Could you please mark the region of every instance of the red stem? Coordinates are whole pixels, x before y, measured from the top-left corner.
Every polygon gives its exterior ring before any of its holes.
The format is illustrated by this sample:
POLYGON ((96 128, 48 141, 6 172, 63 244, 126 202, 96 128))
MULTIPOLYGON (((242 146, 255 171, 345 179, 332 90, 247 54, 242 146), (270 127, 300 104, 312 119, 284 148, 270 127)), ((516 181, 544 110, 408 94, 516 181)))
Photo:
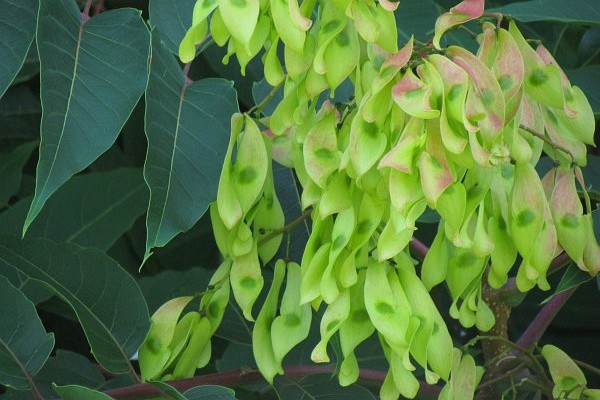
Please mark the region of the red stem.
MULTIPOLYGON (((253 383, 264 382, 262 375, 256 370, 247 371, 243 369, 236 369, 236 370, 219 373, 216 373, 184 379, 165 382, 179 391, 184 391, 193 387, 204 385, 238 386, 253 383)), ((105 394, 116 399, 131 399, 143 396, 161 395, 161 392, 151 384, 142 383, 120 388, 106 391, 105 394)), ((290 366, 284 367, 285 376, 292 378, 296 378, 316 374, 330 374, 335 372, 335 365, 308 365, 306 366, 290 366)), ((383 383, 386 373, 382 371, 363 369, 360 371, 359 380, 364 383, 379 386, 383 383)), ((437 396, 441 390, 441 387, 434 386, 421 382, 419 393, 428 396, 437 396)))
POLYGON ((90 9, 92 5, 93 1, 94 0, 87 0, 83 10, 82 13, 84 17, 84 23, 88 18, 89 20, 90 13, 90 9), (87 19, 85 18, 87 17, 87 19))
POLYGON ((528 348, 540 340, 549 325, 574 292, 575 292, 576 287, 574 287, 565 291, 555 295, 549 302, 545 304, 532 321, 518 340, 517 344, 524 348, 528 348))
POLYGON ((416 257, 422 260, 424 259, 426 255, 429 250, 429 248, 417 238, 413 237, 410 243, 410 248, 416 257))

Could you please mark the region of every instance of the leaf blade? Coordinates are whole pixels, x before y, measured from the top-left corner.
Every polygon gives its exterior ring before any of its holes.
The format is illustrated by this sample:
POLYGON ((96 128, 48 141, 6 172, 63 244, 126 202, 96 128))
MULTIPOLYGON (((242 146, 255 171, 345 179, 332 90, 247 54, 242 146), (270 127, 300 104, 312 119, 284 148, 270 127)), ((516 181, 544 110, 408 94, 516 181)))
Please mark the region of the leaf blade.
POLYGON ((113 260, 97 249, 86 249, 70 243, 58 244, 42 238, 22 240, 10 235, 2 234, 0 238, 0 274, 9 273, 16 270, 30 279, 41 282, 72 307, 81 323, 94 355, 98 362, 106 369, 115 373, 125 373, 130 371, 129 359, 141 345, 149 328, 149 317, 146 304, 142 294, 134 279, 113 260))
POLYGON ((216 196, 220 172, 229 139, 230 115, 238 111, 236 94, 230 82, 220 79, 209 79, 188 83, 173 56, 160 41, 155 31, 153 37, 153 53, 150 76, 146 97, 146 113, 145 124, 148 143, 148 151, 144 168, 144 175, 151 192, 146 223, 147 233, 145 260, 149 257, 152 248, 165 246, 176 235, 189 229, 200 219, 216 196))
POLYGON ((35 34, 35 28, 39 4, 39 0, 0 0, 0 8, 2 12, 0 15, 0 37, 2 37, 0 44, 0 98, 2 96, 17 74, 22 66, 35 34))
POLYGON ((581 24, 600 26, 600 8, 596 7, 590 7, 590 2, 586 0, 529 0, 510 4, 489 10, 487 12, 497 12, 510 15, 516 19, 523 22, 544 21, 552 21, 581 24))
MULTIPOLYGON (((57 242, 71 242, 86 247, 93 247, 107 251, 121 235, 128 231, 137 219, 145 212, 148 196, 147 189, 143 180, 141 170, 132 168, 124 168, 106 172, 93 173, 76 176, 59 189, 53 197, 48 200, 47 205, 29 227, 26 238, 45 237, 57 242)), ((19 236, 31 202, 31 197, 21 200, 0 215, 0 232, 11 233, 19 236)))
POLYGON ((138 11, 131 9, 112 10, 98 15, 84 22, 75 3, 68 0, 58 0, 51 2, 41 2, 39 14, 37 32, 37 43, 40 61, 42 113, 40 154, 37 168, 35 196, 24 225, 24 233, 39 213, 50 196, 73 175, 85 168, 112 145, 145 88, 147 79, 147 63, 149 51, 149 33, 138 11))
POLYGON ((19 389, 28 389, 34 375, 40 370, 48 358, 54 346, 54 338, 52 334, 47 334, 38 316, 34 306, 27 298, 4 277, 0 276, 0 311, 2 315, 2 323, 0 327, 0 384, 19 389))

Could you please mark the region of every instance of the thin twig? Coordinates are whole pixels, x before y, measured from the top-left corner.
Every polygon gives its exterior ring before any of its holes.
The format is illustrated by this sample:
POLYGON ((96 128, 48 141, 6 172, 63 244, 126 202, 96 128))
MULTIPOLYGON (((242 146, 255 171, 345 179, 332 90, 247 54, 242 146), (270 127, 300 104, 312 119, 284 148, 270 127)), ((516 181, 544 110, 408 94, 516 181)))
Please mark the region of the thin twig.
POLYGON ((84 23, 91 18, 90 17, 90 11, 93 1, 94 0, 87 0, 83 10, 82 13, 84 23))
POLYGON ((266 105, 276 94, 283 84, 285 80, 285 78, 282 82, 277 85, 271 89, 271 90, 260 103, 257 104, 250 108, 247 113, 249 115, 253 114, 255 112, 260 113, 262 110, 266 105))
POLYGON ((524 125, 519 125, 519 128, 524 130, 528 132, 534 136, 537 137, 548 144, 555 149, 561 150, 570 156, 572 162, 573 160, 574 162, 575 158, 573 154, 572 154, 570 150, 563 146, 555 143, 543 134, 539 132, 524 125))
POLYGON ((311 207, 303 212, 300 216, 288 224, 281 228, 275 229, 271 231, 266 235, 259 240, 258 244, 260 245, 276 237, 281 234, 288 232, 294 229, 298 225, 311 216, 312 211, 311 207))
POLYGON ((572 359, 578 366, 591 372, 599 376, 600 376, 600 368, 598 368, 585 362, 578 360, 572 359))

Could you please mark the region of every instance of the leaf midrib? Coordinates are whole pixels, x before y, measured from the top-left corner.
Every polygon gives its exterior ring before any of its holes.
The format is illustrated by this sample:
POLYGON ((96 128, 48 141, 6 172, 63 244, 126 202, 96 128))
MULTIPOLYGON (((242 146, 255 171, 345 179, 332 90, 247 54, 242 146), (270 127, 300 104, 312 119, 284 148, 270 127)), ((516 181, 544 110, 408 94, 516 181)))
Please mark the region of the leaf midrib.
MULTIPOLYGON (((84 303, 68 289, 50 275, 47 272, 19 254, 16 253, 11 249, 0 243, 0 248, 13 255, 18 259, 29 265, 36 270, 42 275, 47 277, 48 281, 46 281, 34 278, 9 262, 0 254, 0 260, 29 277, 32 281, 37 281, 47 286, 52 290, 58 292, 49 282, 49 281, 55 284, 58 287, 63 289, 67 293, 89 313, 108 334, 110 338, 116 346, 122 357, 125 361, 127 366, 129 363, 129 359, 123 351, 120 344, 113 335, 111 331, 107 327, 90 309, 85 303, 84 303)), ((62 293, 56 293, 71 305, 71 301, 67 300, 62 293)), ((72 305, 74 311, 79 316, 79 315, 72 305)), ((88 335, 86 331, 86 336, 88 335)))
POLYGON ((79 64, 79 57, 82 39, 85 23, 82 16, 82 21, 80 24, 75 56, 73 71, 71 78, 71 84, 67 101, 67 106, 65 111, 58 143, 54 152, 54 156, 42 187, 40 191, 40 196, 44 193, 53 171, 61 146, 65 131, 67 120, 71 105, 71 101, 73 97, 73 93, 79 64))

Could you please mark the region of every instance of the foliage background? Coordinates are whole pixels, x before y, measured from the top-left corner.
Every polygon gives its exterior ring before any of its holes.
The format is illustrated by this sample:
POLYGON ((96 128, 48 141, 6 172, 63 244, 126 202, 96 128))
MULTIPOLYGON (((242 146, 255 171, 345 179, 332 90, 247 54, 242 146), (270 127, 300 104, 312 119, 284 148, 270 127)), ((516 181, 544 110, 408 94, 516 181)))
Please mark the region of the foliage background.
MULTIPOLYGON (((154 87, 154 97, 147 91, 134 108, 113 146, 53 194, 27 232, 26 239, 42 237, 58 243, 71 242, 81 252, 105 253, 119 263, 138 284, 151 315, 162 303, 173 297, 202 292, 219 261, 207 213, 186 232, 178 235, 165 247, 157 247, 138 273, 139 268, 147 254, 146 217, 150 196, 142 172, 145 163, 160 165, 160 158, 146 158, 150 121, 171 118, 173 110, 160 106, 161 97, 181 89, 181 81, 174 79, 157 82, 150 77, 148 88, 154 87), (145 113, 146 102, 159 104, 149 114, 145 113)), ((1 236, 0 246, 11 248, 20 234, 34 193, 42 107, 52 107, 40 102, 39 60, 35 40, 17 76, 0 100, 0 233, 14 236, 1 236)), ((488 1, 485 6, 515 16, 527 37, 539 39, 553 53, 572 81, 584 90, 596 114, 600 116, 600 2, 581 0, 488 1)), ((45 288, 14 276, 5 268, 0 268, 0 273, 20 285, 36 308, 46 330, 54 333, 55 350, 35 380, 45 396, 56 396, 49 383, 76 384, 103 390, 133 383, 128 375, 102 374, 92 363, 88 341, 72 309, 45 288)), ((600 366, 600 308, 597 303, 600 280, 585 281, 550 326, 541 343, 554 343, 574 358, 600 366)), ((96 2, 92 12, 130 7, 141 10, 142 18, 154 26, 152 43, 153 63, 162 56, 172 72, 175 58, 167 50, 175 51, 191 19, 191 10, 196 0, 108 0, 96 2), (167 49, 158 49, 157 31, 165 43, 167 49)), ((247 110, 262 99, 270 89, 262 78, 262 68, 258 59, 251 61, 243 77, 234 58, 225 66, 220 63, 225 51, 212 44, 191 65, 188 76, 195 82, 208 78, 224 78, 233 82, 241 110, 247 110)), ((213 358, 205 372, 221 372, 242 367, 252 367, 251 328, 234 306, 230 305, 213 345, 213 358)), ((207 85, 189 105, 211 115, 215 126, 181 115, 182 134, 198 131, 208 149, 222 149, 227 144, 229 116, 237 105, 225 102, 226 106, 211 106, 211 102, 227 85, 216 90, 216 82, 202 81, 207 85)), ((456 4, 454 0, 403 0, 397 12, 401 43, 414 33, 416 38, 423 41, 432 36, 436 16, 456 4)), ((292 381, 285 377, 277 378, 274 391, 263 385, 254 385, 236 390, 238 399, 276 398, 286 390, 285 399, 295 399, 318 388, 319 397, 342 392, 335 381, 329 381, 329 374, 292 381)), ((201 215, 214 194, 221 166, 217 158, 192 173, 178 175, 183 185, 191 185, 190 192, 207 190, 183 219, 193 220, 201 215), (205 177, 207 182, 198 182, 196 173, 205 177)), ((292 172, 283 168, 276 168, 276 183, 288 222, 300 215, 297 189, 292 172)), ((514 311, 509 323, 511 336, 518 337, 548 294, 534 289, 514 311)), ((596 204, 600 199, 600 151, 591 148, 585 178, 596 204)), ((384 370, 386 365, 376 340, 371 340, 359 347, 361 367, 384 370)), ((307 236, 307 225, 301 225, 291 232, 288 256, 298 260, 307 236)), ((316 342, 317 328, 311 338, 285 360, 290 365, 309 365, 311 344, 316 342)), ((437 215, 426 213, 415 236, 429 244, 436 229, 437 215)), ((9 0, 0 0, 0 38, 8 37, 7 32, 16 26, 28 29, 21 21, 9 21, 1 12, 15 5, 9 0)), ((468 341, 476 332, 466 331, 455 321, 447 319, 456 343, 468 341)), ((349 399, 374 398, 376 392, 357 386, 344 390, 349 399)), ((475 47, 469 32, 458 30, 450 34, 450 39, 468 48, 475 47)), ((16 43, 2 39, 0 46, 0 75, 9 61, 10 46, 16 43)), ((30 393, 7 388, 0 399, 31 399, 30 393)), ((436 288, 433 294, 442 310, 447 310, 450 301, 443 288, 436 288)), ((104 278, 100 269, 107 261, 103 259, 97 270, 92 270, 82 279, 95 282, 104 278)), ((127 84, 144 86, 148 76, 131 74, 127 84)), ((112 71, 100 69, 95 79, 112 80, 112 71)), ((91 116, 79 115, 82 121, 94 120, 94 111, 104 112, 91 106, 91 116)), ((596 235, 600 237, 600 220, 597 210, 594 214, 596 235)), ((343 101, 350 90, 337 90, 336 100, 343 101)), ((175 190, 174 202, 186 196, 184 189, 175 190)), ((91 124, 89 135, 102 135, 101 129, 91 124)), ((556 286, 561 279, 561 271, 550 280, 556 286)), ((550 167, 549 162, 540 162, 540 172, 550 167)), ((590 379, 590 387, 600 387, 600 381, 590 379)), ((206 153, 206 149, 191 162, 196 164, 206 153)), ((134 324, 136 316, 131 314, 127 324, 134 324)), ((0 323, 0 331, 12 328, 0 323)), ((53 57, 58 59, 63 56, 57 50, 53 57)), ((170 230, 173 237, 178 228, 170 230)), ((105 288, 116 283, 106 282, 105 288)))

